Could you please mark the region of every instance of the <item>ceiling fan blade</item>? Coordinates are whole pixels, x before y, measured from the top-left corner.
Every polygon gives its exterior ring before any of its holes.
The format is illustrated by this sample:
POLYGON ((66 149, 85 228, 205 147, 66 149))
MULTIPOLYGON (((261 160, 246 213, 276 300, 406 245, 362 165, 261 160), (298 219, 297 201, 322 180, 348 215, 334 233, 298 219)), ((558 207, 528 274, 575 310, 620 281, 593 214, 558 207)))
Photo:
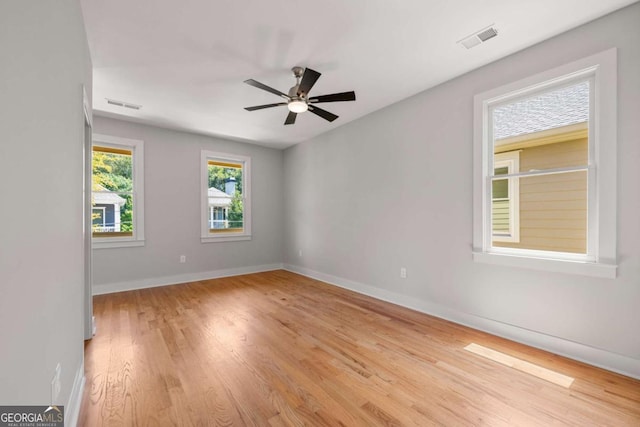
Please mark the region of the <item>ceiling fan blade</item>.
POLYGON ((282 92, 281 92, 276 89, 272 88, 252 79, 248 79, 243 82, 254 87, 267 91, 271 93, 282 97, 288 100, 292 99, 287 95, 282 92))
POLYGON ((289 125, 294 124, 297 116, 297 113, 293 112, 289 112, 289 113, 284 123, 284 125, 289 125))
POLYGON ((309 105, 308 110, 309 111, 331 122, 340 117, 336 115, 320 108, 315 106, 309 105))
POLYGON ((306 68, 302 77, 302 79, 298 89, 298 96, 304 93, 305 95, 308 94, 311 89, 314 85, 320 76, 322 74, 318 72, 309 68, 306 68))
POLYGON ((349 91, 351 92, 346 92, 330 94, 326 95, 316 96, 308 98, 309 102, 314 103, 338 102, 345 101, 356 101, 355 91, 349 91))
POLYGON ((248 111, 253 111, 268 108, 279 106, 287 105, 287 103, 286 102, 283 102, 279 103, 269 104, 256 106, 248 107, 243 108, 248 111))

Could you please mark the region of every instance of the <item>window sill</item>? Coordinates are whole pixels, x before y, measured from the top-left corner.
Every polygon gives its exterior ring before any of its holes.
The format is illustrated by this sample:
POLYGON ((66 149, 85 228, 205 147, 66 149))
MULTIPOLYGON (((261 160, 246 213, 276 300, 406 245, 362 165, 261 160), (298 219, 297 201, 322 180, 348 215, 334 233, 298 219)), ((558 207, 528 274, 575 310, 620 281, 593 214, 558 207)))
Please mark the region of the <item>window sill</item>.
POLYGON ((107 238, 99 238, 102 240, 98 241, 94 238, 92 242, 92 249, 104 249, 113 248, 134 247, 138 247, 146 245, 144 240, 115 240, 107 238))
POLYGON ((239 235, 230 233, 225 235, 221 235, 201 237, 201 243, 216 243, 223 242, 242 241, 246 241, 251 240, 251 235, 243 234, 239 235))
POLYGON ((473 251, 473 261, 489 264, 525 268, 543 271, 581 275, 595 277, 615 279, 617 275, 617 265, 598 262, 592 262, 538 258, 473 251))

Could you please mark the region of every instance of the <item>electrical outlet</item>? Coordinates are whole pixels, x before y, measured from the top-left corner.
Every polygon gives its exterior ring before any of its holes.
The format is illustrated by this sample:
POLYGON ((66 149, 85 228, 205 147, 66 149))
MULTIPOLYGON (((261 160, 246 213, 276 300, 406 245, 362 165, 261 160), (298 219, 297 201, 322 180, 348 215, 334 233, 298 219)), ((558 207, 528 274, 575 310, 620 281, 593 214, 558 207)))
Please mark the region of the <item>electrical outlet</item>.
POLYGON ((404 278, 403 279, 407 278, 407 269, 405 267, 401 267, 400 272, 400 278, 404 278))
POLYGON ((186 263, 186 255, 181 255, 180 258, 180 263, 186 263))
POLYGON ((62 364, 58 363, 51 383, 51 403, 53 404, 60 403, 57 400, 60 393, 61 387, 61 365, 62 364))
POLYGON ((304 256, 303 255, 303 252, 300 248, 298 255, 300 257, 304 256))

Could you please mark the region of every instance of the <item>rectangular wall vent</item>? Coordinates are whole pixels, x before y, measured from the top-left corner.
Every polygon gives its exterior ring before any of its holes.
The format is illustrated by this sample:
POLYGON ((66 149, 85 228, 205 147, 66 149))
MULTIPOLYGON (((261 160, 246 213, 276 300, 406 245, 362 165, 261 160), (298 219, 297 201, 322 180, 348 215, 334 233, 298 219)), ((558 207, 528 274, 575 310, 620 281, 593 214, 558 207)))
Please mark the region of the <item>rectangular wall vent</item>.
POLYGON ((460 40, 457 43, 461 44, 467 49, 474 47, 498 35, 498 31, 494 28, 492 23, 492 25, 481 30, 476 32, 475 33, 460 40))
POLYGON ((139 110, 143 107, 140 105, 138 105, 121 101, 116 100, 107 98, 105 98, 108 104, 114 105, 116 106, 137 110, 139 110))

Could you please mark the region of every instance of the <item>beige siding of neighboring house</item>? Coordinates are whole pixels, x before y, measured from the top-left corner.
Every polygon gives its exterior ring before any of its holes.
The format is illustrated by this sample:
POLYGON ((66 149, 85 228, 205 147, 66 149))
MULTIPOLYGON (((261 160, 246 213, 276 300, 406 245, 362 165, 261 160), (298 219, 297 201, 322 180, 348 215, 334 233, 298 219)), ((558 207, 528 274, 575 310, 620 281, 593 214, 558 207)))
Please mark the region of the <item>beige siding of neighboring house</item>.
MULTIPOLYGON (((520 242, 493 242, 493 246, 579 253, 586 253, 587 245, 587 175, 585 171, 520 178, 519 183, 520 205, 520 242)), ((587 165, 587 137, 520 149, 520 172, 572 166, 587 165)), ((506 145, 501 151, 508 151, 506 145)))

